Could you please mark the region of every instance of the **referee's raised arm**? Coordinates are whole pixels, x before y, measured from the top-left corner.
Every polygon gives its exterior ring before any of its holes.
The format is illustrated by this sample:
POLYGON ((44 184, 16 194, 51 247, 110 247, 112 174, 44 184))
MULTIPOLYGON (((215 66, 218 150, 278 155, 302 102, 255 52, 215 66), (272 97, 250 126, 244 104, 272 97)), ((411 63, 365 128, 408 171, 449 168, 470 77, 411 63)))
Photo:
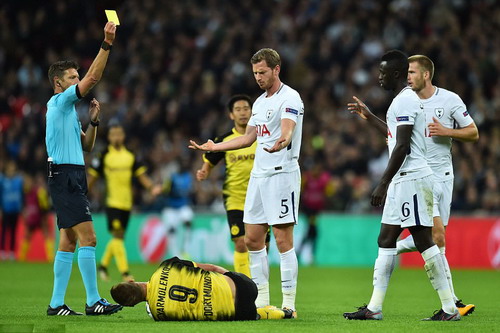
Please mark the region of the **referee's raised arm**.
POLYGON ((99 82, 101 78, 108 59, 109 54, 112 47, 113 42, 115 38, 116 31, 116 27, 115 23, 111 22, 107 22, 104 28, 104 32, 105 36, 100 48, 99 52, 90 67, 88 71, 81 81, 78 84, 78 88, 82 97, 88 94, 89 91, 99 82))

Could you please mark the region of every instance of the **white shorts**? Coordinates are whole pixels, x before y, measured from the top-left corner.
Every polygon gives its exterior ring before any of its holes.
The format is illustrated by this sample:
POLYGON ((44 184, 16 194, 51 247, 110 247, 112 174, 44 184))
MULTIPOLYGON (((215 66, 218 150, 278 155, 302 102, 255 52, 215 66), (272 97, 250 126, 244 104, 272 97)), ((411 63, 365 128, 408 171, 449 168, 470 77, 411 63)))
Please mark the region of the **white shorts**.
POLYGON ((251 176, 249 182, 245 201, 243 222, 249 224, 265 224, 272 225, 276 224, 297 223, 299 207, 301 176, 299 170, 289 173, 281 173, 266 177, 259 178, 251 176))
POLYGON ((194 217, 193 211, 191 207, 186 205, 178 208, 174 208, 168 207, 162 210, 161 216, 162 222, 166 225, 167 229, 173 228, 177 228, 180 224, 192 221, 194 217))
POLYGON ((434 182, 433 189, 434 204, 433 213, 433 217, 441 217, 444 226, 447 226, 449 220, 451 207, 454 179, 447 179, 449 180, 434 182))
POLYGON ((429 227, 433 227, 433 190, 432 175, 427 177, 405 181, 403 180, 395 184, 391 183, 389 186, 382 216, 382 224, 399 225, 403 228, 406 228, 420 225, 429 227))

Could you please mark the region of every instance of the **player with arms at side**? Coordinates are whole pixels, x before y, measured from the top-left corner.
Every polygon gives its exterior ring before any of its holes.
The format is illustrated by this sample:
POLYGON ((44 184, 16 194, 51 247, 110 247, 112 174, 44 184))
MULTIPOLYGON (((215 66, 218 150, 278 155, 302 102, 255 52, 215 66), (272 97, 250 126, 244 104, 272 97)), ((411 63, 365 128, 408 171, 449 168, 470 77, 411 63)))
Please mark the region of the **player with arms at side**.
POLYGON ((65 295, 71 272, 74 252, 78 241, 80 247, 78 251, 78 264, 86 291, 86 300, 85 311, 87 315, 95 315, 112 314, 120 310, 122 306, 108 303, 105 299, 100 297, 97 287, 95 254, 96 238, 87 193, 87 187, 83 151, 90 152, 94 146, 99 121, 100 105, 94 98, 91 102, 89 112, 90 124, 85 134, 82 130, 75 105, 79 100, 88 94, 101 78, 115 37, 116 25, 109 21, 104 28, 105 38, 97 55, 85 76, 80 80, 78 72, 79 65, 72 61, 58 61, 50 66, 48 74, 50 83, 55 93, 47 103, 46 126, 46 143, 48 157, 54 162, 49 162, 49 173, 48 183, 51 197, 57 216, 57 223, 60 233, 59 244, 54 263, 54 283, 52 296, 46 315, 82 315, 70 309, 64 302, 65 295))
MULTIPOLYGON (((243 221, 243 211, 248 184, 255 157, 255 151, 257 145, 255 141, 251 146, 229 152, 208 152, 203 155, 203 164, 196 174, 197 181, 201 181, 207 179, 213 167, 223 159, 224 159, 226 167, 225 179, 223 187, 223 195, 231 237, 235 247, 234 258, 234 266, 235 272, 242 273, 250 277, 250 267, 247 248, 244 241, 245 229, 243 221)), ((227 105, 230 119, 234 121, 234 126, 230 132, 215 138, 214 143, 225 142, 245 134, 248 122, 251 116, 252 109, 250 96, 242 95, 234 95, 230 99, 227 105)), ((270 242, 267 238, 266 243, 270 242)))
POLYGON ((155 186, 150 178, 146 175, 147 168, 143 164, 139 162, 134 153, 128 150, 125 145, 125 132, 122 126, 118 124, 111 124, 108 130, 108 139, 109 145, 105 151, 97 158, 92 162, 92 167, 88 169, 89 177, 88 183, 89 189, 92 189, 99 176, 103 176, 106 182, 106 212, 108 225, 108 229, 112 235, 112 239, 107 244, 98 269, 101 278, 105 281, 109 281, 108 267, 113 257, 115 257, 119 272, 120 272, 124 281, 133 280, 133 276, 130 275, 126 251, 124 243, 124 238, 133 204, 132 183, 133 176, 137 178, 143 187, 149 190, 153 196, 158 195, 161 190, 161 185, 155 186))
MULTIPOLYGON (((455 303, 461 315, 465 316, 473 312, 476 307, 472 304, 465 304, 455 295, 450 268, 445 255, 445 229, 449 221, 454 179, 451 150, 452 144, 452 139, 468 142, 476 142, 479 138, 478 130, 465 105, 458 95, 450 91, 433 85, 432 81, 434 73, 434 63, 426 56, 420 54, 409 57, 408 85, 416 92, 424 106, 426 114, 428 130, 426 135, 427 155, 427 161, 433 172, 433 187, 434 200, 433 219, 434 223, 433 232, 434 241, 441 251, 442 259, 444 263, 449 284, 452 291, 455 303), (456 123, 459 128, 454 128, 456 123)), ((411 252, 416 250, 415 243, 411 235, 397 242, 398 253, 411 252)))
POLYGON ((293 309, 296 317, 295 305, 298 265, 293 240, 293 229, 298 220, 298 211, 300 192, 300 170, 298 161, 301 143, 304 106, 298 92, 282 82, 279 77, 281 66, 280 56, 274 49, 264 48, 255 53, 251 59, 253 73, 257 83, 264 92, 254 103, 252 114, 244 135, 225 142, 215 143, 211 140, 201 145, 191 140, 190 148, 206 151, 225 151, 249 147, 257 140, 256 155, 247 191, 244 208, 245 242, 249 251, 251 275, 258 288, 257 307, 264 307, 270 304, 269 283, 269 268, 265 240, 269 225, 272 228, 280 255, 280 263, 283 299, 282 308, 293 309))
POLYGON ((425 269, 432 285, 437 292, 441 301, 441 309, 425 320, 442 321, 460 320, 460 315, 455 305, 451 291, 446 278, 445 269, 439 249, 434 243, 432 237, 432 218, 433 200, 432 171, 426 160, 425 130, 426 124, 423 106, 418 97, 406 84, 408 73, 408 58, 402 51, 392 50, 383 55, 379 69, 379 82, 384 89, 392 91, 396 95, 388 109, 385 123, 370 112, 364 112, 366 105, 354 96, 355 103, 349 103, 348 108, 351 112, 361 114, 374 126, 387 137, 390 159, 381 180, 372 195, 371 202, 372 206, 381 206, 385 202, 380 233, 378 239, 379 252, 375 263, 373 279, 373 292, 369 304, 358 308, 356 312, 344 313, 345 319, 358 320, 382 320, 382 307, 389 281, 395 266, 397 253, 396 242, 403 228, 407 228, 413 236, 417 248, 425 262, 425 269))
POLYGON ((229 271, 216 265, 196 263, 174 257, 161 263, 148 282, 123 282, 112 287, 111 294, 115 301, 125 306, 134 306, 142 301, 146 301, 146 308, 149 315, 156 321, 216 321, 270 319, 293 319, 291 310, 267 307, 256 310, 255 301, 257 290, 255 283, 244 274, 229 271))

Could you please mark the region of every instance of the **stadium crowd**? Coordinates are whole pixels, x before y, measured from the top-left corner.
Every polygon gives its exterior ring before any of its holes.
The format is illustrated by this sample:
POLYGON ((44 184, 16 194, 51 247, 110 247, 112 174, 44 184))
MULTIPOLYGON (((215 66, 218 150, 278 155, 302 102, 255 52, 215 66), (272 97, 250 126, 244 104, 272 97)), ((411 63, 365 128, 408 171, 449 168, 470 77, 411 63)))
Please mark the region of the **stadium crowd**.
MULTIPOLYGON (((332 176, 326 210, 368 214, 374 210, 370 205, 370 195, 388 160, 385 140, 374 131, 366 130, 359 118, 348 113, 346 105, 353 95, 362 98, 375 114, 383 116, 392 97, 379 87, 377 65, 382 54, 388 49, 399 48, 409 55, 424 54, 434 60, 436 67, 435 83, 460 95, 479 128, 480 139, 477 144, 454 143, 455 186, 452 210, 468 213, 498 213, 500 209, 500 38, 500 9, 495 0, 421 0, 353 1, 341 0, 245 1, 186 0, 181 2, 152 0, 115 2, 87 1, 6 1, 0 3, 0 170, 4 169, 7 160, 14 159, 22 173, 34 175, 46 171, 45 128, 46 103, 52 94, 46 74, 49 64, 57 60, 56 53, 78 61, 81 65, 80 76, 85 73, 96 53, 105 20, 104 9, 115 3, 121 23, 102 81, 85 100, 95 98, 101 102, 101 126, 95 151, 102 151, 106 145, 106 124, 117 122, 122 123, 127 134, 127 144, 149 167, 149 174, 159 183, 178 169, 181 158, 189 158, 193 175, 202 163, 201 156, 188 150, 188 139, 204 141, 231 128, 225 104, 232 94, 244 93, 256 98, 261 93, 254 81, 249 60, 253 53, 263 47, 273 47, 282 54, 283 81, 299 91, 306 106, 301 159, 302 170, 307 170, 318 164, 332 176)), ((220 206, 223 169, 211 174, 210 180, 196 185, 194 204, 205 207, 220 206)), ((151 201, 137 185, 137 209, 161 209, 161 201, 151 201)), ((88 102, 81 102, 79 111, 84 129, 88 124, 88 102)), ((103 198, 96 190, 93 197, 97 209, 103 198)), ((89 164, 94 156, 87 155, 89 164)))

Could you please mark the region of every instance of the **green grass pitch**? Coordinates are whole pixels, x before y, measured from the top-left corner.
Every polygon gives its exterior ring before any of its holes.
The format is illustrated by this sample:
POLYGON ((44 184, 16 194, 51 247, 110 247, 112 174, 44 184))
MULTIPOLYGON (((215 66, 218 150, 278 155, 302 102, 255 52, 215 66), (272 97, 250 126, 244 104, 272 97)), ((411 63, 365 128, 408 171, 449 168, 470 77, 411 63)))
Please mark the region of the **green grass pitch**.
MULTIPOLYGON (((52 294, 52 264, 0 262, 0 332, 121 332, 310 332, 489 332, 500 331, 500 318, 497 311, 500 297, 500 271, 454 270, 455 289, 464 301, 476 304, 476 312, 458 322, 421 322, 421 318, 430 316, 440 305, 437 295, 433 290, 423 269, 396 269, 391 280, 384 306, 384 321, 346 321, 341 314, 369 301, 371 294, 372 268, 347 268, 301 267, 299 271, 299 283, 297 299, 298 319, 281 321, 231 322, 155 322, 148 317, 143 304, 130 308, 125 308, 116 315, 99 317, 47 317, 45 312, 52 294)), ((65 302, 76 311, 84 311, 85 294, 81 278, 75 261, 65 302)), ((277 306, 281 306, 281 298, 279 268, 273 267, 271 271, 271 302, 277 306)), ((147 280, 155 267, 154 265, 132 265, 131 269, 137 280, 147 280)), ((109 270, 116 281, 107 283, 99 281, 101 296, 110 299, 109 290, 113 283, 119 282, 116 270, 109 270)))

